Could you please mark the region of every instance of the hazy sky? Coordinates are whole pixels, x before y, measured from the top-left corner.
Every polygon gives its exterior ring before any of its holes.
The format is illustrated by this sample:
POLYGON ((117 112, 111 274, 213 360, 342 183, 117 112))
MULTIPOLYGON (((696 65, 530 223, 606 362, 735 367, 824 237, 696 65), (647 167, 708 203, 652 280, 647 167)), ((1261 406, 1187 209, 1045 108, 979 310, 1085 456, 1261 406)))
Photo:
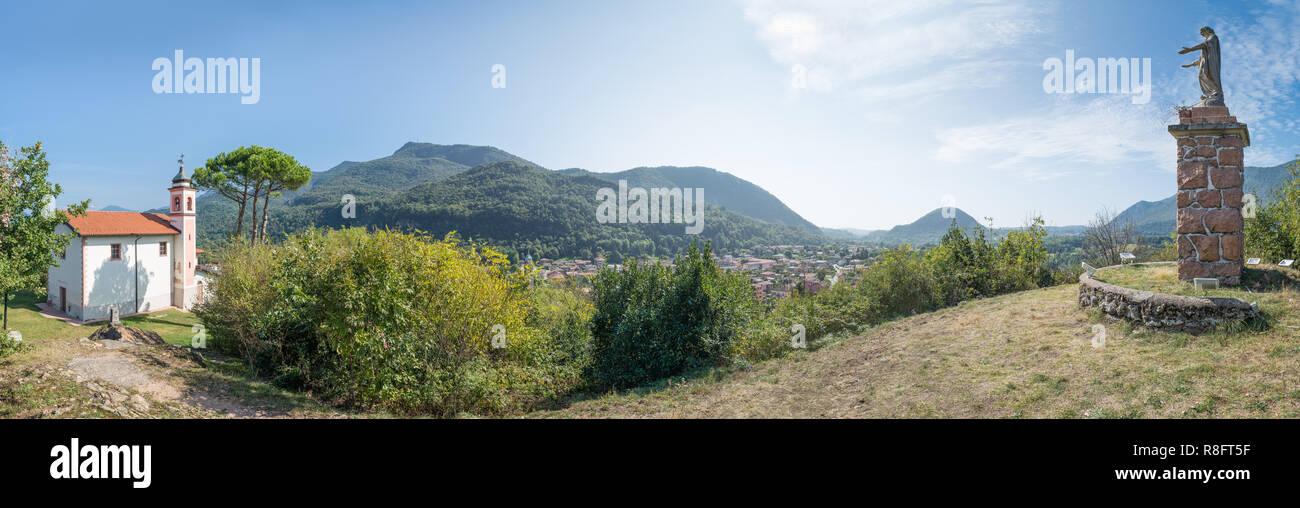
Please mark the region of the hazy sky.
POLYGON ((1082 223, 1101 206, 1121 209, 1138 200, 1162 199, 1174 193, 1174 141, 1166 130, 1175 106, 1199 100, 1195 70, 1178 67, 1196 58, 1176 51, 1201 41, 1196 29, 1210 24, 1222 37, 1228 106, 1252 130, 1247 165, 1276 165, 1300 153, 1300 4, 1290 2, 1116 1, 1112 2, 784 1, 619 1, 607 2, 239 2, 116 4, 6 3, 0 46, 0 139, 11 145, 44 141, 56 179, 66 188, 61 202, 91 198, 95 207, 113 204, 142 209, 162 206, 179 152, 194 166, 216 153, 249 144, 277 147, 320 172, 344 160, 367 160, 387 155, 408 141, 492 145, 548 167, 613 171, 648 165, 709 165, 759 184, 817 225, 836 227, 882 228, 909 221, 939 206, 945 193, 970 214, 1014 226, 1035 211, 1055 225, 1082 223), (188 57, 261 58, 260 102, 245 106, 235 94, 154 94, 152 62, 179 49, 188 57), (1044 92, 1044 60, 1067 56, 1151 59, 1153 91, 1145 104, 1125 94, 1061 94, 1044 92), (505 65, 506 88, 492 87, 493 65, 505 65))

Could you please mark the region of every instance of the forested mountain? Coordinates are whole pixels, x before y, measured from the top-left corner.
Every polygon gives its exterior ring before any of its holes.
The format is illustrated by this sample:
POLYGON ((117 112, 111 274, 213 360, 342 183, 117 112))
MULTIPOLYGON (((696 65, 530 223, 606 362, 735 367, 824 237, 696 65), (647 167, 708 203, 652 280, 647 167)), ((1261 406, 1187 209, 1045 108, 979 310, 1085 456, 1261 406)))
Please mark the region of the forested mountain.
POLYGON ((529 161, 491 146, 448 145, 408 142, 389 156, 365 162, 346 161, 325 172, 313 175, 310 185, 287 197, 290 205, 324 202, 338 202, 343 194, 351 194, 359 199, 389 196, 421 184, 435 182, 465 171, 480 164, 506 160, 537 166, 529 161))
MULTIPOLYGON (((729 174, 703 167, 638 168, 618 173, 592 173, 582 170, 550 171, 522 158, 490 146, 411 143, 406 143, 390 156, 364 162, 346 161, 325 172, 316 173, 306 187, 271 200, 271 235, 316 225, 327 226, 355 225, 412 228, 440 234, 453 230, 506 247, 518 247, 538 255, 582 255, 598 251, 643 254, 675 252, 689 243, 681 225, 605 225, 595 222, 596 188, 616 188, 620 178, 634 187, 704 188, 707 211, 703 235, 721 249, 761 243, 813 243, 824 239, 817 228, 758 186, 729 174), (357 219, 345 222, 341 213, 344 195, 356 197, 357 219)), ((219 241, 233 231, 238 207, 226 198, 208 192, 199 198, 199 234, 204 243, 219 241)))
MULTIPOLYGON (((1177 208, 1176 194, 1159 201, 1139 201, 1116 216, 1115 221, 1120 224, 1132 222, 1141 234, 1166 235, 1174 231, 1177 208)), ((1247 192, 1255 192, 1261 203, 1270 198, 1271 191, 1281 186, 1289 174, 1287 167, 1295 161, 1272 167, 1246 167, 1243 189, 1247 192)), ((1174 181, 1171 176, 1171 186, 1174 181)))
MULTIPOLYGON (((475 165, 502 160, 509 160, 529 164, 533 163, 494 147, 467 145, 443 145, 408 142, 389 156, 363 162, 345 161, 327 171, 314 173, 309 184, 296 191, 285 192, 281 197, 272 199, 271 206, 272 212, 271 233, 288 231, 278 222, 281 215, 297 215, 300 208, 326 204, 340 208, 343 195, 352 195, 360 202, 379 200, 396 194, 420 184, 437 181, 467 170, 475 165)), ((203 216, 198 222, 200 239, 214 241, 229 235, 233 230, 238 212, 237 205, 216 193, 203 193, 197 202, 203 216)), ((251 203, 245 214, 252 215, 251 203)), ((166 212, 165 208, 153 211, 166 212)))
POLYGON ((659 167, 641 167, 619 172, 597 173, 575 168, 559 171, 566 174, 592 176, 616 184, 620 180, 626 180, 630 187, 654 188, 658 187, 675 188, 703 188, 706 202, 761 221, 818 230, 816 226, 803 218, 770 193, 755 184, 730 174, 712 168, 663 166, 659 167))
MULTIPOLYGON (((685 235, 682 224, 601 224, 595 221, 597 188, 617 188, 618 180, 627 180, 629 187, 703 189, 707 210, 702 238, 725 250, 759 244, 814 243, 844 241, 886 245, 909 243, 920 246, 938 241, 954 221, 937 208, 913 222, 886 230, 822 229, 812 225, 763 188, 728 173, 705 167, 641 167, 620 172, 597 173, 575 168, 553 171, 491 146, 443 145, 411 142, 386 157, 364 162, 345 161, 325 172, 316 173, 308 186, 272 200, 271 235, 294 231, 313 225, 411 228, 441 235, 449 231, 536 256, 593 256, 599 252, 627 254, 670 254, 683 248, 694 235, 685 235), (356 197, 356 219, 344 219, 341 213, 343 195, 356 197)), ((206 194, 200 198, 199 238, 207 245, 226 237, 234 229, 236 205, 221 196, 206 194)), ((1120 220, 1134 220, 1146 234, 1163 234, 1172 228, 1174 197, 1160 202, 1139 202, 1120 215, 1120 220)), ((1271 189, 1285 179, 1285 166, 1246 169, 1246 188, 1271 189)), ((978 220, 957 208, 954 217, 963 230, 981 226, 978 220)), ((1047 227, 1049 235, 1079 235, 1083 226, 1047 227)))
POLYGON ((382 199, 359 202, 355 219, 344 218, 337 203, 323 202, 309 206, 297 206, 280 218, 281 226, 291 230, 313 225, 387 227, 422 230, 439 236, 454 230, 464 238, 482 240, 520 254, 527 253, 537 257, 593 256, 601 252, 620 255, 670 255, 681 251, 695 238, 712 241, 717 248, 729 249, 758 244, 815 243, 825 239, 819 234, 800 227, 765 223, 707 203, 701 235, 685 235, 685 224, 600 224, 596 218, 597 190, 611 186, 609 181, 591 176, 550 171, 515 161, 500 161, 478 166, 437 182, 423 184, 382 199))

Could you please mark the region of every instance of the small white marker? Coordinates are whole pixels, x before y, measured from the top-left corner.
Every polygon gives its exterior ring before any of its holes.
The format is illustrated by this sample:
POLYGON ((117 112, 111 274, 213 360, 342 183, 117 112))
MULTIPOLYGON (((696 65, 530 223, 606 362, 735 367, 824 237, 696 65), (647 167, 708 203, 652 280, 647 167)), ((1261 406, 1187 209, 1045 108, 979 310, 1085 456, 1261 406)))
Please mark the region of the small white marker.
POLYGON ((1290 259, 1279 261, 1278 266, 1283 267, 1289 267, 1293 265, 1294 260, 1290 259))
POLYGON ((1260 258, 1248 258, 1246 262, 1247 265, 1256 265, 1260 264, 1261 260, 1260 258))
POLYGON ((1200 290, 1215 289, 1219 288, 1219 280, 1216 278, 1194 278, 1193 281, 1196 288, 1200 290))
POLYGON ((1125 252, 1127 253, 1120 253, 1121 262, 1132 262, 1137 258, 1134 254, 1125 252))

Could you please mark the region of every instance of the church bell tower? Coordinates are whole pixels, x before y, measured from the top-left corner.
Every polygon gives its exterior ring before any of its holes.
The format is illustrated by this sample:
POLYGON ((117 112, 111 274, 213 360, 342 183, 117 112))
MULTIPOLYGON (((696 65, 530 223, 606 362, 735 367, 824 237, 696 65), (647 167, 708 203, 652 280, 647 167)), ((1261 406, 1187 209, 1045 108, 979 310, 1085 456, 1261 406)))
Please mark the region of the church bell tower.
POLYGON ((169 216, 171 225, 180 232, 173 243, 172 254, 172 306, 189 311, 199 298, 195 271, 197 267, 196 240, 196 191, 185 171, 182 154, 178 161, 179 169, 169 189, 169 216))

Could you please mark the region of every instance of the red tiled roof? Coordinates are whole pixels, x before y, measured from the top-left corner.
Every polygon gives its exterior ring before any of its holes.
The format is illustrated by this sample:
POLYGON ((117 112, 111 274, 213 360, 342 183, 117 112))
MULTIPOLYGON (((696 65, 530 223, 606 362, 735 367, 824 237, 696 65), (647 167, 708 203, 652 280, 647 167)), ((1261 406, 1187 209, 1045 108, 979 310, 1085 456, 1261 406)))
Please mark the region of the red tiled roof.
POLYGON ((169 219, 166 215, 155 213, 92 211, 88 211, 82 216, 69 216, 68 224, 82 236, 152 235, 170 235, 179 234, 178 230, 171 226, 169 219))

